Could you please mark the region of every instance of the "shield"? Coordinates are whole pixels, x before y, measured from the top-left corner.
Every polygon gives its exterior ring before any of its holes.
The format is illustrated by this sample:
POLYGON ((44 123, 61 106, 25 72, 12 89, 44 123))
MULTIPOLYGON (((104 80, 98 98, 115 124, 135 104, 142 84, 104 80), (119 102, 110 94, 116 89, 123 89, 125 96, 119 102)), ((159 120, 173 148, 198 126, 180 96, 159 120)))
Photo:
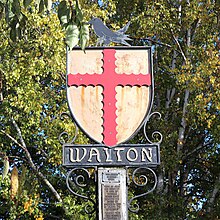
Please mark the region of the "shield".
POLYGON ((147 47, 96 47, 94 48, 87 48, 85 54, 81 49, 77 48, 67 53, 67 98, 70 111, 74 119, 78 125, 90 138, 99 143, 108 146, 115 146, 127 141, 140 129, 149 113, 151 108, 153 97, 153 80, 151 54, 151 48, 147 47))

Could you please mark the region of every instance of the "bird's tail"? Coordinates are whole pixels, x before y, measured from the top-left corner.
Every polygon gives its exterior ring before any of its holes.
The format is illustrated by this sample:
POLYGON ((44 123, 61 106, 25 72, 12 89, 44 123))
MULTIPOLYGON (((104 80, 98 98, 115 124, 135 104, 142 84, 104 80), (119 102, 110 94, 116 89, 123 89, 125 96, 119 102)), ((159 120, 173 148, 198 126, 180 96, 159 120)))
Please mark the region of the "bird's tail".
POLYGON ((129 35, 123 35, 123 38, 124 40, 133 41, 130 37, 129 39, 129 35))
POLYGON ((120 36, 120 43, 128 46, 132 46, 130 44, 125 41, 131 41, 133 40, 128 37, 130 35, 125 34, 125 33, 129 27, 130 25, 130 20, 124 27, 117 31, 116 30, 116 34, 120 36))
POLYGON ((121 44, 128 46, 132 46, 126 41, 131 41, 133 40, 129 38, 128 35, 125 35, 123 34, 121 35, 119 40, 121 44))
POLYGON ((124 34, 126 32, 130 25, 130 20, 124 27, 117 31, 119 33, 124 34))

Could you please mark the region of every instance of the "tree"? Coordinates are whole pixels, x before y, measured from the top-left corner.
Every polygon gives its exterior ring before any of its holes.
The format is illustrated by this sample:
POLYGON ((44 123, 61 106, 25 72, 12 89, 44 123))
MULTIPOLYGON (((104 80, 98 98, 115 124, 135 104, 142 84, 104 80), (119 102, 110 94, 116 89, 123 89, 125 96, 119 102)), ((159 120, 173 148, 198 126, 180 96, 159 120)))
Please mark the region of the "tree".
MULTIPOLYGON (((1 63, 0 69, 3 76, 3 95, 4 99, 1 104, 1 132, 0 151, 4 158, 9 158, 9 163, 11 168, 17 166, 19 173, 19 184, 13 199, 10 199, 11 196, 10 189, 14 181, 10 180, 8 174, 1 182, 1 201, 0 205, 2 218, 15 219, 32 219, 51 218, 54 216, 60 216, 68 218, 70 212, 65 209, 59 204, 72 201, 71 207, 75 203, 68 196, 65 184, 64 171, 61 166, 61 146, 58 140, 58 134, 65 128, 71 128, 71 125, 65 125, 59 118, 59 114, 67 109, 64 90, 65 78, 64 74, 65 68, 65 47, 63 42, 64 34, 60 27, 58 18, 55 13, 45 14, 40 14, 33 6, 29 9, 34 11, 28 11, 21 7, 21 14, 27 18, 24 32, 21 38, 11 39, 10 33, 12 29, 8 29, 8 25, 2 18, 1 23, 1 63), (61 197, 62 192, 66 195, 65 199, 61 197)), ((8 161, 4 159, 4 164, 8 161)))
POLYGON ((159 204, 163 206, 155 219, 162 218, 172 219, 181 218, 198 218, 200 214, 205 218, 215 218, 218 214, 219 171, 213 167, 218 166, 219 148, 219 116, 219 96, 218 92, 219 86, 219 80, 216 78, 219 72, 219 2, 184 1, 157 1, 153 3, 140 1, 136 2, 130 2, 129 7, 132 13, 124 13, 128 9, 123 1, 120 1, 118 7, 123 15, 130 16, 132 23, 142 27, 136 32, 135 43, 151 44, 155 49, 154 56, 154 63, 156 87, 155 90, 155 109, 163 113, 164 119, 160 130, 165 134, 163 143, 161 144, 162 162, 159 173, 159 179, 158 192, 160 195, 160 200, 159 204), (168 183, 165 187, 163 178, 167 179, 168 183), (179 202, 175 202, 178 197, 179 202))
MULTIPOLYGON (((0 39, 1 37, 0 68, 3 85, 3 100, 0 105, 0 150, 5 171, 4 179, 0 178, 0 212, 1 218, 16 219, 51 219, 86 218, 83 209, 84 203, 76 198, 70 196, 65 185, 65 171, 62 167, 62 152, 58 137, 62 131, 75 131, 72 122, 64 123, 59 119, 59 115, 67 110, 65 94, 65 48, 63 40, 66 32, 66 42, 72 47, 76 42, 82 26, 93 16, 99 17, 109 26, 113 29, 118 29, 130 20, 131 25, 127 32, 133 38, 133 45, 150 45, 153 49, 155 84, 155 91, 154 110, 162 113, 162 121, 152 121, 148 128, 148 132, 158 130, 165 136, 161 145, 161 165, 158 169, 158 183, 157 190, 141 203, 141 214, 138 219, 191 219, 195 218, 214 219, 219 217, 219 195, 220 175, 218 167, 219 163, 219 93, 220 85, 218 77, 219 73, 220 29, 220 5, 218 1, 177 0, 173 1, 164 0, 152 1, 134 0, 119 0, 98 1, 84 0, 80 1, 81 7, 75 3, 62 1, 58 6, 54 1, 50 13, 46 7, 42 10, 43 2, 50 9, 51 2, 41 0, 36 7, 34 2, 13 0, 0 3, 0 8, 5 14, 6 19, 1 19, 0 39), (15 196, 11 199, 11 183, 15 186, 15 196), (8 158, 11 171, 7 174, 8 158), (19 186, 15 183, 18 178, 19 186), (80 14, 84 15, 83 21, 80 14)), ((80 143, 89 142, 81 133, 75 142, 80 143)), ((145 141, 140 133, 134 141, 145 141)), ((90 44, 94 44, 95 37, 91 32, 90 44)))

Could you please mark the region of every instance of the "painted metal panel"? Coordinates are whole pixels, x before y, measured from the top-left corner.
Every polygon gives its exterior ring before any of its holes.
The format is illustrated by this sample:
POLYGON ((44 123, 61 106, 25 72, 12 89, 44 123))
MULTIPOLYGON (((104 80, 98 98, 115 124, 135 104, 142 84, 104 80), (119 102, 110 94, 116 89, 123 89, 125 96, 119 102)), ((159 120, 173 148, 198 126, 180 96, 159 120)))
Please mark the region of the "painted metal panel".
POLYGON ((129 145, 131 144, 125 144, 119 145, 115 147, 106 147, 102 145, 82 145, 64 144, 63 147, 63 166, 71 167, 84 166, 135 166, 146 165, 150 167, 155 167, 160 164, 160 149, 159 145, 155 144, 135 144, 129 145))
POLYGON ((75 120, 82 130, 92 139, 107 146, 115 146, 124 142, 131 138, 139 129, 143 123, 151 108, 153 95, 153 80, 151 62, 151 51, 149 47, 131 48, 115 48, 88 48, 85 53, 77 49, 68 52, 67 79, 67 97, 70 110, 75 120))

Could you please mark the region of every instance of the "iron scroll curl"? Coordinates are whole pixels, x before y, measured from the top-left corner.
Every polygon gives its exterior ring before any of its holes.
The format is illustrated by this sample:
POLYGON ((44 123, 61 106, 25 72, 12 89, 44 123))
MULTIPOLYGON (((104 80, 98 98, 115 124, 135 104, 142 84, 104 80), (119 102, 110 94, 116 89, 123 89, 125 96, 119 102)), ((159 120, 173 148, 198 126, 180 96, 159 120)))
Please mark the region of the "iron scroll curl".
POLYGON ((75 129, 74 130, 74 134, 71 140, 71 135, 67 132, 65 131, 61 133, 60 134, 58 140, 59 138, 59 141, 62 145, 67 143, 72 144, 74 143, 78 135, 79 131, 79 130, 75 122, 74 120, 73 122, 71 115, 69 113, 65 112, 63 112, 62 114, 61 112, 60 118, 63 122, 64 119, 71 119, 75 129))
POLYGON ((155 139, 153 140, 157 139, 157 141, 151 141, 148 136, 146 131, 147 131, 146 127, 152 116, 158 116, 156 117, 160 120, 162 116, 161 117, 161 113, 157 112, 154 112, 150 114, 144 124, 144 135, 147 141, 151 144, 159 144, 161 143, 163 139, 163 135, 158 131, 154 131, 151 135, 152 139, 155 139))
MULTIPOLYGON (((92 196, 91 192, 87 191, 87 194, 85 195, 79 193, 76 191, 85 191, 82 189, 84 189, 90 185, 91 185, 91 175, 89 171, 87 169, 83 168, 75 168, 71 170, 70 170, 66 178, 66 183, 69 190, 72 194, 85 200, 91 202, 91 203, 86 205, 84 209, 87 214, 92 214, 96 211, 97 207, 97 202, 92 199, 91 196, 92 196)), ((96 176, 95 176, 94 180, 95 181, 96 180, 96 176)), ((94 175, 96 175, 96 172, 94 172, 94 175)))
POLYGON ((138 212, 140 208, 138 203, 133 203, 133 201, 145 196, 150 193, 154 191, 157 185, 157 176, 155 172, 151 168, 147 167, 139 167, 135 169, 132 174, 132 182, 135 186, 140 187, 146 187, 150 182, 151 180, 151 186, 143 193, 135 196, 131 198, 128 202, 128 208, 130 212, 136 213, 138 212), (141 174, 138 174, 139 173, 141 174))

